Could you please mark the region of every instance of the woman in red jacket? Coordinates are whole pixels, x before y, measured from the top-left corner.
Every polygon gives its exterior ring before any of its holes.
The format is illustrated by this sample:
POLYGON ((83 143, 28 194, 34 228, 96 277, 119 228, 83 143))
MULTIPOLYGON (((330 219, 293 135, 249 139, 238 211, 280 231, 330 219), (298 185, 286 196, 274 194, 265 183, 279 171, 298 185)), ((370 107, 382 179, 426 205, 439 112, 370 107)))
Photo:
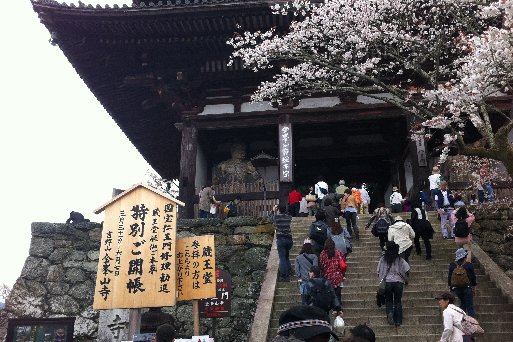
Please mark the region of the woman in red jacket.
POLYGON ((323 276, 325 278, 330 282, 335 291, 335 293, 341 303, 341 289, 345 280, 344 274, 346 270, 341 268, 341 259, 345 265, 345 259, 343 254, 335 247, 335 243, 331 239, 327 239, 324 245, 324 249, 320 255, 320 261, 319 261, 323 276))

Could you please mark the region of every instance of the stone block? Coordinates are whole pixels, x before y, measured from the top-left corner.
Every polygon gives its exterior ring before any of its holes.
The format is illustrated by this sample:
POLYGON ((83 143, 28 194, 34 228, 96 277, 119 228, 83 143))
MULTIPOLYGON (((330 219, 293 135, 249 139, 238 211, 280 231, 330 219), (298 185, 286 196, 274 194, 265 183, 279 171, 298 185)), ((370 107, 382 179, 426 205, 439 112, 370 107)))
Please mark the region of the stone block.
POLYGON ((76 268, 71 268, 67 269, 65 274, 65 278, 64 278, 66 282, 72 284, 85 281, 87 278, 84 271, 82 269, 76 268))
POLYGON ((64 278, 64 268, 60 265, 51 265, 53 266, 49 266, 46 280, 50 282, 58 282, 63 280, 64 278))
POLYGON ((126 340, 129 340, 128 335, 129 313, 129 309, 115 309, 111 310, 101 310, 99 315, 98 332, 98 342, 118 342, 126 340))
MULTIPOLYGON (((70 248, 56 248, 54 250, 49 257, 49 260, 53 262, 54 263, 60 263, 68 259, 69 255, 74 251, 70 248)), ((58 245, 62 246, 62 242, 66 241, 64 240, 61 240, 57 241, 58 245)), ((68 242, 71 246, 71 242, 67 241, 65 242, 68 242)))
POLYGON ((46 259, 41 258, 37 258, 29 256, 26 260, 23 268, 21 273, 21 277, 28 279, 37 279, 46 280, 46 278, 50 264, 50 262, 46 259))
POLYGON ((254 233, 261 233, 274 234, 275 228, 273 224, 272 223, 269 223, 265 224, 256 225, 254 233))
POLYGON ((254 233, 257 226, 241 226, 239 227, 235 227, 234 232, 234 234, 252 234, 254 233))
POLYGON ((99 251, 97 250, 92 250, 94 251, 89 251, 87 254, 87 258, 92 261, 98 261, 99 259, 99 251))
POLYGON ((48 257, 53 252, 54 248, 54 241, 50 238, 45 238, 33 237, 31 243, 29 253, 29 255, 37 257, 48 257))
POLYGON ((85 303, 92 303, 93 301, 94 295, 95 285, 91 280, 87 280, 83 282, 72 286, 68 292, 69 295, 75 299, 79 300, 85 303))
POLYGON ((273 236, 268 234, 253 234, 249 235, 249 243, 253 245, 266 246, 270 247, 272 244, 273 240, 273 236))
POLYGON ((234 245, 243 245, 247 243, 248 241, 248 236, 245 234, 239 234, 237 235, 230 235, 226 237, 226 240, 227 244, 234 245))
POLYGON ((49 294, 54 295, 63 295, 68 293, 70 287, 69 284, 62 282, 54 282, 48 281, 50 282, 45 283, 45 285, 49 294))
POLYGON ((78 315, 80 312, 80 306, 78 302, 69 295, 64 295, 60 296, 56 296, 49 299, 49 304, 52 314, 60 314, 72 316, 78 315))
POLYGON ((78 261, 83 261, 86 257, 86 252, 82 251, 75 251, 71 254, 70 258, 71 260, 78 261))
POLYGON ((101 227, 96 227, 88 232, 88 236, 91 241, 101 241, 102 234, 102 230, 101 227))

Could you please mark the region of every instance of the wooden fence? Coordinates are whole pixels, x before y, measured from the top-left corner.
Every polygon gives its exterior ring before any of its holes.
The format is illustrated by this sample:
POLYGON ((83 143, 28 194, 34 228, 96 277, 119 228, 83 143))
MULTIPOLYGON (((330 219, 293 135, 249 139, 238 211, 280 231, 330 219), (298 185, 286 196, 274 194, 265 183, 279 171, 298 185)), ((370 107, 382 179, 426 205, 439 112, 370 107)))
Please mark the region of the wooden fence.
MULTIPOLYGON (((238 183, 214 185, 213 188, 216 195, 216 199, 221 201, 216 217, 221 218, 225 218, 223 211, 223 209, 229 202, 237 197, 241 199, 238 205, 238 216, 253 216, 258 217, 267 216, 274 206, 278 204, 279 181, 266 182, 266 200, 264 201, 263 181, 262 180, 252 183, 238 183)), ((194 210, 197 218, 198 206, 196 202, 194 210)))

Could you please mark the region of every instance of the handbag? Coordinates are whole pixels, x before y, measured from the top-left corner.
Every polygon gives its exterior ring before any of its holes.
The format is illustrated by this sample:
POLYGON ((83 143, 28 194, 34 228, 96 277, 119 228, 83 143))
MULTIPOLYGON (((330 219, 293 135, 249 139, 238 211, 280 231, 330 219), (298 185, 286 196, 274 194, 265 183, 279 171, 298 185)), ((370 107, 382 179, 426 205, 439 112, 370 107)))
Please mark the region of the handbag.
POLYGON ((342 257, 341 259, 340 257, 339 264, 339 268, 341 273, 344 274, 345 274, 345 273, 347 269, 347 265, 346 261, 344 257, 342 257))
POLYGON ((463 314, 463 316, 461 322, 461 329, 465 335, 473 335, 484 334, 484 330, 480 325, 478 321, 474 317, 467 315, 462 309, 461 311, 454 308, 452 308, 456 311, 462 314, 463 314))
POLYGON ((380 281, 379 285, 378 286, 377 295, 382 296, 386 295, 385 294, 386 281, 385 280, 390 270, 391 266, 390 264, 384 276, 380 281))

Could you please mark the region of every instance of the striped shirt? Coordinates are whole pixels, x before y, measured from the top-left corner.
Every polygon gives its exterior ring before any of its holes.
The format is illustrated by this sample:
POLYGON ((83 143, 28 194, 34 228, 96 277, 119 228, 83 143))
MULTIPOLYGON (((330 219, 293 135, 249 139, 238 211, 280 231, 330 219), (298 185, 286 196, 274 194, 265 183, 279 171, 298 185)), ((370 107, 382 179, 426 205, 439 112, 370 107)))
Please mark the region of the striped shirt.
POLYGON ((286 214, 276 214, 273 219, 275 226, 276 235, 277 239, 292 239, 291 228, 291 222, 292 218, 290 215, 286 214))

